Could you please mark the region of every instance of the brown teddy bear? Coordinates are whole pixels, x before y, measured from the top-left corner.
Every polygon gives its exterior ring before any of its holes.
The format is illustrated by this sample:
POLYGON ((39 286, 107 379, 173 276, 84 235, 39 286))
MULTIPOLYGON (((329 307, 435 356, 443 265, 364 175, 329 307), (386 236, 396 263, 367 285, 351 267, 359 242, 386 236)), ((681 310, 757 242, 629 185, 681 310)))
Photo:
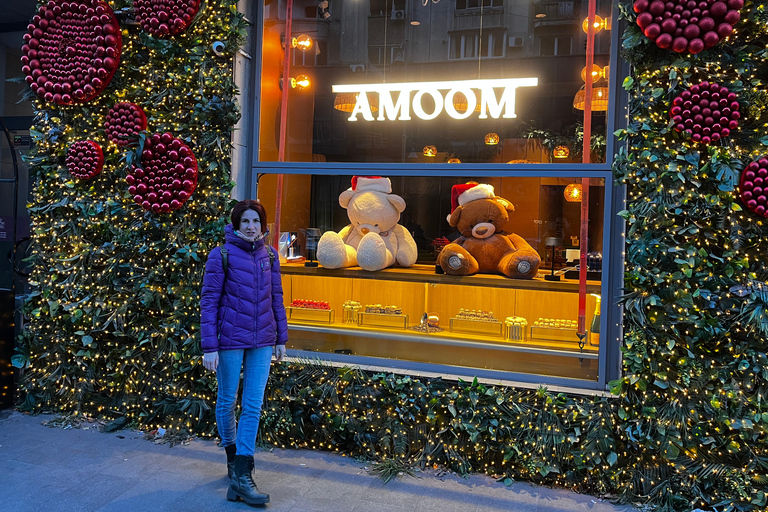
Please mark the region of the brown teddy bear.
POLYGON ((504 233, 501 229, 509 219, 508 212, 514 211, 514 206, 508 201, 495 195, 492 185, 470 182, 466 184, 455 185, 452 189, 452 212, 448 218, 449 224, 459 230, 461 237, 444 247, 438 256, 438 263, 446 274, 463 276, 478 273, 500 273, 511 278, 524 279, 532 279, 536 274, 541 262, 539 254, 519 235, 504 233))

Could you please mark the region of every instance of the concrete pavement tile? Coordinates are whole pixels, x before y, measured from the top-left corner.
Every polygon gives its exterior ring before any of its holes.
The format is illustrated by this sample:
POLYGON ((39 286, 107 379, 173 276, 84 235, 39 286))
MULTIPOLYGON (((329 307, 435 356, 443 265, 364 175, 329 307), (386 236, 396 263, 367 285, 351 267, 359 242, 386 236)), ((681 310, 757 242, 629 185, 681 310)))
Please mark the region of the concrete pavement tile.
MULTIPOLYGON (((483 512, 487 512, 487 509, 479 509, 474 500, 463 500, 457 501, 449 498, 447 499, 432 498, 431 500, 423 499, 413 508, 413 512, 433 512, 437 511, 444 512, 476 512, 480 510, 483 512)), ((505 512, 512 509, 504 508, 505 512)))
MULTIPOLYGON (((349 512, 413 512, 414 508, 409 506, 399 506, 371 501, 366 499, 358 502, 354 508, 349 512)), ((436 508, 431 510, 435 512, 436 508)))
POLYGON ((548 512, 547 508, 540 508, 540 502, 527 499, 512 492, 505 495, 501 495, 497 493, 492 493, 491 495, 479 494, 475 495, 473 501, 476 505, 478 512, 548 512))
POLYGON ((375 482, 375 478, 365 474, 351 475, 328 470, 313 481, 310 486, 306 489, 305 493, 322 498, 326 497, 330 498, 348 495, 361 495, 367 492, 371 485, 375 482))
POLYGON ((313 496, 303 496, 297 498, 291 511, 302 510, 307 510, 315 512, 344 512, 353 510, 359 502, 359 498, 346 499, 342 498, 337 499, 331 498, 320 498, 313 496))
POLYGON ((167 472, 155 472, 150 477, 140 481, 123 493, 119 495, 98 510, 106 512, 114 512, 140 510, 151 504, 153 510, 175 510, 175 502, 199 487, 203 481, 202 477, 193 473, 183 474, 167 472))
POLYGON ((377 478, 373 480, 366 493, 365 500, 390 505, 397 507, 408 507, 412 510, 416 508, 419 502, 423 497, 425 490, 424 484, 418 478, 407 478, 400 479, 394 479, 385 484, 382 480, 377 478))
POLYGON ((631 507, 621 507, 604 500, 600 500, 591 496, 578 494, 567 490, 555 489, 548 489, 544 488, 539 501, 540 510, 556 512, 591 511, 592 512, 615 512, 618 510, 624 510, 628 512, 635 509, 631 507))
POLYGON ((38 495, 56 495, 70 489, 75 483, 90 480, 95 472, 93 467, 80 468, 75 466, 71 467, 67 466, 55 467, 49 465, 41 466, 13 460, 3 462, 3 472, 8 471, 0 476, 0 489, 13 489, 14 494, 31 496, 38 495))
POLYGON ((110 461, 111 463, 104 466, 102 470, 103 474, 108 475, 119 476, 129 474, 135 475, 140 480, 148 478, 153 474, 166 470, 167 467, 178 462, 169 454, 161 454, 149 452, 133 451, 129 451, 124 453, 111 454, 110 461))
POLYGON ((134 476, 121 477, 109 475, 99 475, 86 482, 78 482, 68 489, 54 496, 50 496, 50 501, 53 505, 52 510, 64 512, 83 512, 96 510, 123 494, 139 483, 140 479, 134 476))
POLYGON ((242 510, 253 509, 243 502, 228 502, 226 499, 226 494, 229 484, 229 480, 225 477, 217 479, 204 479, 197 484, 195 488, 190 490, 177 499, 173 504, 172 510, 182 512, 202 511, 211 512, 244 509, 242 510))

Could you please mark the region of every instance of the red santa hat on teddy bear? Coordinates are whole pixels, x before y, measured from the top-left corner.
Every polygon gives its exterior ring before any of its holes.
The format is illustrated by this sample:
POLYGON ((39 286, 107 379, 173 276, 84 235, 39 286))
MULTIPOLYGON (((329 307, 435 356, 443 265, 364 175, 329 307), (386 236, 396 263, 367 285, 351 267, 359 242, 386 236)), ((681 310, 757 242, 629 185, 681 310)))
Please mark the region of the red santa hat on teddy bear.
POLYGON ((379 176, 353 176, 351 182, 351 189, 356 193, 369 191, 376 192, 381 192, 389 195, 392 191, 391 186, 391 182, 388 178, 384 178, 379 176))
POLYGON ((490 199, 495 197, 495 192, 493 186, 488 184, 479 184, 476 182, 466 182, 468 183, 453 185, 451 192, 451 212, 447 217, 450 223, 450 218, 453 212, 457 207, 462 206, 469 202, 480 199, 490 199))

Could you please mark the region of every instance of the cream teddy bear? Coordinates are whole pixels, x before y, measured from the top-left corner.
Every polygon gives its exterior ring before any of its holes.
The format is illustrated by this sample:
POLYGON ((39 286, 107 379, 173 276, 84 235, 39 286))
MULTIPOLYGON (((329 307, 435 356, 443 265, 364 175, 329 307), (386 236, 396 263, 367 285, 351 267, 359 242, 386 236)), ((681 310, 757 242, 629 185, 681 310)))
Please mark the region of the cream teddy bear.
POLYGON ((387 178, 354 176, 352 180, 352 187, 339 195, 340 205, 347 210, 350 223, 338 233, 331 231, 325 232, 318 243, 317 260, 324 268, 343 268, 358 265, 365 270, 374 271, 389 267, 396 263, 402 266, 412 266, 417 258, 417 247, 410 233, 398 221, 406 206, 404 199, 397 195, 391 193, 391 181, 387 178))

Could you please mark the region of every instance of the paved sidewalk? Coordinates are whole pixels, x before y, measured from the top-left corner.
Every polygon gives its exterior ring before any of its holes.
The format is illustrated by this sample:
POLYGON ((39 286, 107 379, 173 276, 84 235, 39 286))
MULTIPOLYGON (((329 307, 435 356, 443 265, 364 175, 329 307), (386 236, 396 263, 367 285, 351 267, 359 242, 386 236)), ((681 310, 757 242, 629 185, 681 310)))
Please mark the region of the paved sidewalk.
POLYGON ((141 433, 132 431, 102 433, 95 430, 49 428, 40 424, 53 416, 30 416, 7 410, 0 412, 0 508, 3 512, 40 511, 98 511, 207 512, 266 509, 272 512, 406 512, 547 512, 551 511, 630 512, 633 508, 616 506, 589 496, 520 483, 507 487, 487 477, 475 475, 466 480, 449 474, 441 476, 430 474, 393 480, 387 484, 367 471, 366 466, 348 458, 323 452, 290 450, 262 451, 256 454, 256 475, 259 488, 272 496, 267 507, 250 507, 242 502, 232 503, 225 500, 227 485, 224 451, 212 441, 194 440, 190 444, 171 447, 145 440, 141 433))

